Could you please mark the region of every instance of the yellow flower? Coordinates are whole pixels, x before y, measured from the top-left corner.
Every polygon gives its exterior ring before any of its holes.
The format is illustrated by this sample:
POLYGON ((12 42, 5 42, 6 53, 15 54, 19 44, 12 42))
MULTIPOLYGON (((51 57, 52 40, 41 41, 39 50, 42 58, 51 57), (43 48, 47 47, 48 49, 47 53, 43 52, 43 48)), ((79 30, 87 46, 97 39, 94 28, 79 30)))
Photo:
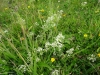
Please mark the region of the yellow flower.
POLYGON ((55 60, 55 58, 51 58, 51 62, 54 62, 55 60))
POLYGON ((97 35, 100 36, 100 33, 97 35))
POLYGON ((100 10, 96 10, 95 13, 98 13, 99 11, 100 10))
POLYGON ((27 7, 30 8, 30 6, 27 7))
POLYGON ((65 14, 61 15, 64 17, 67 15, 65 14))
POLYGON ((6 11, 8 8, 5 8, 6 11))
POLYGON ((100 57, 100 53, 96 54, 100 57))
POLYGON ((87 38, 89 36, 86 34, 84 34, 84 37, 87 38))
POLYGON ((42 12, 44 12, 44 9, 39 10, 42 12))

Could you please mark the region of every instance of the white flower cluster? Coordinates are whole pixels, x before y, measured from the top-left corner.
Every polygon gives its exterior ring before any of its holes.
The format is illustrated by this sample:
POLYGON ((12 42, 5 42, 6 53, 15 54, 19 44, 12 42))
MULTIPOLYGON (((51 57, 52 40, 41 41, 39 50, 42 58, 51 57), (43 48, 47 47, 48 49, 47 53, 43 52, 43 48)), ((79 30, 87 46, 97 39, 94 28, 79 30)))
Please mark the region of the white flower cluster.
POLYGON ((26 65, 19 65, 18 70, 24 73, 28 70, 27 69, 26 65))
POLYGON ((34 50, 39 53, 41 54, 39 55, 43 55, 43 53, 45 50, 41 48, 43 47, 38 47, 38 48, 34 50))
POLYGON ((59 70, 55 70, 53 71, 52 71, 51 75, 59 75, 59 70))
POLYGON ((66 51, 66 52, 69 57, 72 53, 73 55, 74 48, 72 48, 66 51))
POLYGON ((57 36, 56 38, 55 36, 55 41, 52 43, 46 42, 45 47, 48 48, 50 46, 54 48, 54 47, 58 47, 59 51, 63 46, 63 44, 62 43, 65 37, 61 34, 63 33, 59 33, 57 36))
POLYGON ((94 54, 90 54, 92 55, 89 55, 89 57, 87 57, 87 59, 93 62, 96 61, 96 56, 94 54))
MULTIPOLYGON (((31 52, 28 52, 27 57, 27 63, 30 63, 31 62, 31 58, 32 58, 31 52)), ((40 52, 40 56, 41 54, 41 52, 40 51, 44 50, 40 47, 37 47, 39 48, 36 50, 40 52)), ((39 62, 40 60, 40 58, 38 57, 36 57, 36 62, 39 62)))
POLYGON ((42 26, 43 30, 46 30, 44 31, 48 30, 53 27, 56 26, 56 25, 59 21, 61 17, 63 11, 61 9, 60 12, 59 10, 57 14, 53 14, 53 15, 47 18, 47 20, 46 20, 44 25, 42 26))
POLYGON ((63 44, 62 44, 65 37, 61 34, 63 33, 59 33, 55 38, 55 41, 51 43, 50 42, 46 42, 45 44, 45 48, 44 49, 41 47, 35 48, 35 50, 38 54, 39 52, 39 55, 43 55, 43 53, 48 51, 50 48, 51 46, 54 50, 54 55, 56 51, 55 51, 57 47, 59 52, 60 50, 61 52, 61 48, 63 47, 63 44))

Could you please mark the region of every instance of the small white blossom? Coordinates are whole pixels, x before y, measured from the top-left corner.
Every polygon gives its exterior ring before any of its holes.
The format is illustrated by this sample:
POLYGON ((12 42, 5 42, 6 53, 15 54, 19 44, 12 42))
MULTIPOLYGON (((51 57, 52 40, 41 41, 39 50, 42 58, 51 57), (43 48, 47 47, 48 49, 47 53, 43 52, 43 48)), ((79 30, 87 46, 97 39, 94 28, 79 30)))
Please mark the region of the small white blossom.
POLYGON ((46 49, 47 48, 52 45, 48 42, 46 42, 45 45, 46 49))
POLYGON ((36 21, 35 24, 37 27, 39 25, 36 21))
POLYGON ((57 42, 55 41, 50 45, 53 47, 57 47, 57 42))
POLYGON ((86 6, 87 4, 87 2, 82 2, 81 4, 82 6, 86 6))
POLYGON ((33 36, 35 34, 33 32, 29 32, 29 36, 33 36))
POLYGON ((62 42, 65 37, 61 34, 63 33, 59 33, 55 39, 57 42, 62 42))
POLYGON ((59 42, 57 42, 57 46, 60 50, 63 46, 63 44, 59 42))
POLYGON ((79 50, 80 48, 79 44, 78 46, 77 44, 76 49, 79 50))
POLYGON ((60 19, 62 14, 62 10, 60 11, 56 14, 54 14, 48 17, 43 26, 42 25, 42 29, 46 31, 50 29, 51 29, 51 28, 56 26, 60 19))
POLYGON ((38 47, 37 51, 40 52, 44 50, 40 47, 38 47))
POLYGON ((55 41, 50 45, 53 47, 58 47, 59 51, 60 51, 63 46, 63 44, 62 43, 65 37, 61 34, 63 33, 59 33, 57 36, 56 38, 55 36, 55 41))
POLYGON ((57 12, 61 13, 59 14, 62 15, 63 11, 64 10, 61 10, 57 12))
POLYGON ((57 36, 56 38, 55 36, 55 41, 51 43, 47 42, 45 43, 45 47, 47 50, 50 46, 54 48, 58 48, 59 50, 60 51, 63 46, 63 44, 62 43, 65 37, 61 34, 63 33, 59 33, 57 36))
POLYGON ((60 2, 60 0, 57 1, 60 2))
POLYGON ((8 33, 8 30, 5 30, 4 33, 8 33))
POLYGON ((39 53, 40 55, 44 55, 43 54, 45 50, 46 49, 42 49, 42 47, 38 47, 38 48, 34 50, 39 53))
POLYGON ((55 70, 53 71, 52 71, 51 75, 59 75, 59 70, 55 70))
POLYGON ((90 54, 92 55, 89 55, 89 57, 87 57, 87 59, 93 62, 96 61, 96 56, 94 54, 90 54))
POLYGON ((19 70, 24 73, 28 70, 27 69, 26 65, 19 65, 18 71, 19 70))
POLYGON ((36 57, 36 62, 39 62, 40 60, 40 58, 38 57, 36 57))
POLYGON ((72 53, 73 55, 74 48, 72 48, 66 51, 66 52, 68 55, 69 57, 72 53))

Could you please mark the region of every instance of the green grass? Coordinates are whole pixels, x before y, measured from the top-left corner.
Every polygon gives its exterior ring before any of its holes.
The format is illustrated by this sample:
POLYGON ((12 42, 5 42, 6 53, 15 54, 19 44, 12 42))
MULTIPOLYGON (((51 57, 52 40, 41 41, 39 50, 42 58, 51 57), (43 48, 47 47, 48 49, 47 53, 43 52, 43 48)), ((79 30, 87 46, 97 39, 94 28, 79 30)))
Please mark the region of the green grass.
POLYGON ((2 0, 4 1, 0 1, 0 49, 0 75, 30 75, 82 75, 100 75, 100 16, 100 5, 97 0, 17 0, 13 0, 7 1, 9 0, 2 0), (51 59, 51 58, 55 59, 54 62, 51 59))

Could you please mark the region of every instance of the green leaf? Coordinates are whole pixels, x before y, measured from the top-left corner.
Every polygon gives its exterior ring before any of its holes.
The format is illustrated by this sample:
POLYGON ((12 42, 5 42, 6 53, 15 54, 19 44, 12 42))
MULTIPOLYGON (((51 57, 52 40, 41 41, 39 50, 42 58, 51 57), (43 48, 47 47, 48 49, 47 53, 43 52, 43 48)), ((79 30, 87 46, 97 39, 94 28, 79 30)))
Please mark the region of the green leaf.
POLYGON ((44 67, 45 67, 49 69, 49 70, 53 70, 52 69, 48 64, 41 62, 37 64, 39 65, 37 66, 44 67))

